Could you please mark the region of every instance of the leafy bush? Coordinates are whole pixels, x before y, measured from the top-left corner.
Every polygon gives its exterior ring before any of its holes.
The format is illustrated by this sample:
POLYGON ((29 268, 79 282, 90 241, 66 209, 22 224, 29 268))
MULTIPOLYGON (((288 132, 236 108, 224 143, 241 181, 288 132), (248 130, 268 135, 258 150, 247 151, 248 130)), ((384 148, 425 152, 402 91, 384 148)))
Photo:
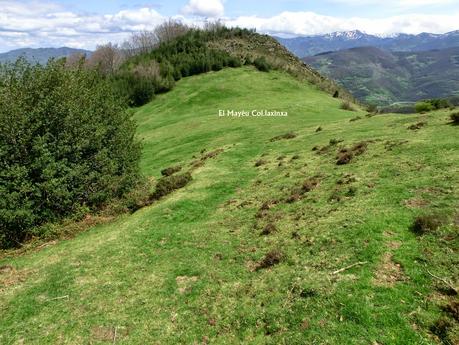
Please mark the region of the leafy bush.
POLYGON ((417 113, 419 113, 428 112, 433 110, 433 106, 430 103, 422 101, 423 102, 417 102, 415 106, 415 109, 417 113))
POLYGON ((157 200, 169 194, 178 189, 185 187, 192 179, 192 175, 188 172, 183 174, 164 177, 159 180, 157 184, 156 189, 152 196, 152 200, 157 200))
POLYGON ((454 124, 459 125, 459 112, 455 112, 455 113, 450 114, 450 117, 453 123, 454 124))
POLYGON ((32 227, 46 223, 57 221, 74 214, 83 207, 96 209, 112 198, 119 197, 131 189, 138 179, 139 170, 140 146, 134 139, 135 127, 128 113, 108 83, 95 72, 79 68, 66 69, 63 62, 50 62, 45 66, 33 66, 20 59, 14 64, 0 66, 0 196, 0 246, 5 247, 19 245, 28 235, 32 227))
POLYGON ((174 167, 169 167, 161 171, 162 176, 171 176, 180 171, 181 171, 182 167, 180 166, 172 166, 174 167))
POLYGON ((153 80, 148 80, 148 78, 135 76, 134 74, 130 73, 122 73, 115 76, 111 79, 113 84, 114 88, 120 96, 120 99, 124 99, 127 105, 135 107, 143 105, 151 101, 154 95, 155 91, 155 85, 153 80))
POLYGON ((415 108, 416 112, 420 113, 435 110, 443 109, 451 107, 451 104, 449 100, 445 99, 428 99, 430 100, 425 100, 416 103, 415 108))
POLYGON ((435 110, 448 108, 451 106, 450 102, 446 99, 431 99, 426 101, 429 103, 430 103, 435 110))
POLYGON ((253 62, 254 66, 260 71, 264 72, 268 72, 271 70, 271 66, 269 64, 266 60, 264 56, 256 58, 253 62))

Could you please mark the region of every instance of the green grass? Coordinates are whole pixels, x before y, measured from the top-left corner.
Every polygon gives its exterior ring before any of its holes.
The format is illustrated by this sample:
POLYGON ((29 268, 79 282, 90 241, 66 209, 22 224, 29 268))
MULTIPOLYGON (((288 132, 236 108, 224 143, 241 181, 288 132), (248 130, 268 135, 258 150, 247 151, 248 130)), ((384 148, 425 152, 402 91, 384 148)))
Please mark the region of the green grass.
POLYGON ((444 344, 459 340, 458 323, 440 308, 454 298, 441 293, 443 283, 429 275, 427 271, 449 280, 459 277, 457 218, 459 146, 456 127, 448 124, 448 111, 440 111, 422 115, 384 115, 367 118, 362 111, 351 112, 340 109, 341 101, 279 72, 262 73, 244 67, 183 79, 175 89, 136 111, 138 132, 144 143, 142 170, 145 175, 159 178, 161 169, 181 164, 186 168, 206 150, 225 149, 193 172, 193 180, 187 187, 136 213, 96 227, 76 237, 21 256, 0 260, 0 265, 10 265, 0 272, 0 344, 194 344, 434 344, 442 342, 428 330, 440 318, 447 318, 450 325, 444 344), (435 232, 419 237, 409 230, 415 217, 426 212, 445 213, 445 225, 435 232), (334 164, 338 147, 351 145, 364 140, 370 140, 367 151, 342 167, 334 164), (289 117, 267 118, 261 117, 231 118, 218 116, 218 109, 288 111, 289 117), (314 176, 320 183, 298 201, 289 204, 285 201, 304 180, 314 176), (282 253, 281 263, 267 269, 254 270, 257 264, 272 249, 282 253), (311 148, 327 145, 331 139, 344 140, 320 156, 311 148), (259 235, 267 223, 274 223, 278 231, 266 236, 259 235), (290 132, 297 134, 296 138, 270 142, 271 138, 290 132), (407 130, 408 125, 426 120, 428 125, 417 131, 407 130), (276 199, 270 209, 256 217, 262 203, 276 199), (365 263, 336 274, 332 272, 358 262, 365 263), (255 168, 259 158, 267 163, 255 168), (360 114, 361 120, 349 122, 360 114))

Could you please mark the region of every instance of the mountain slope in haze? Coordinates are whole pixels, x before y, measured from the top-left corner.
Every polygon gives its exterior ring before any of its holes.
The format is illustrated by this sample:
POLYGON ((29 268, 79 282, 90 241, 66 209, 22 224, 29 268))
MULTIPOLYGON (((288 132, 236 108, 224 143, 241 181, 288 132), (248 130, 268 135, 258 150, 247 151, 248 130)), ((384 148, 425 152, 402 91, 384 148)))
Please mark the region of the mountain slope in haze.
POLYGON ((322 54, 302 59, 320 72, 337 81, 362 101, 383 105, 387 105, 395 102, 414 101, 432 98, 443 98, 459 94, 459 47, 446 49, 416 52, 391 52, 372 47, 363 47, 322 54))
POLYGON ((423 33, 416 35, 400 34, 389 37, 383 37, 367 34, 357 30, 346 32, 339 32, 323 35, 289 38, 283 38, 275 37, 279 42, 285 46, 296 55, 300 57, 312 56, 320 53, 352 48, 357 47, 373 46, 379 48, 392 51, 403 51, 408 52, 450 48, 459 46, 459 30, 443 34, 437 34, 423 33))
POLYGON ((152 179, 159 179, 162 168, 179 165, 194 178, 189 185, 143 209, 94 228, 70 240, 53 243, 23 255, 0 258, 0 344, 30 344, 83 343, 162 344, 314 344, 427 344, 456 343, 459 339, 459 325, 451 312, 456 297, 449 294, 446 286, 427 272, 453 282, 459 275, 457 230, 453 218, 441 219, 443 225, 421 236, 410 230, 416 216, 433 211, 454 217, 459 193, 457 127, 449 125, 445 110, 423 115, 386 115, 365 117, 366 112, 340 110, 341 101, 281 71, 263 73, 246 66, 181 79, 172 91, 157 96, 154 101, 136 110, 139 137, 144 141, 142 172, 152 179), (219 116, 219 110, 252 111, 288 111, 288 117, 219 116), (337 165, 337 153, 355 153, 349 164, 337 165), (422 120, 427 125, 416 131, 406 129, 422 120))
POLYGON ((51 58, 57 58, 66 57, 76 53, 84 54, 88 56, 92 53, 87 50, 71 48, 67 47, 61 47, 59 48, 23 48, 15 50, 10 51, 5 53, 0 53, 0 63, 11 62, 16 61, 19 57, 23 57, 27 60, 33 63, 37 63, 44 64, 51 58))

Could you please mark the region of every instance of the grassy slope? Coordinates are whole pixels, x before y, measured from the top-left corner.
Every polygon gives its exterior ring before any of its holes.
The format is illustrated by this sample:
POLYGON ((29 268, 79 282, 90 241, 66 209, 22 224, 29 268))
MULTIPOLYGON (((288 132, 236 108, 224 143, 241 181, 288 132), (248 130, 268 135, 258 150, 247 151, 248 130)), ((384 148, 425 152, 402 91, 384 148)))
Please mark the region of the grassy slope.
MULTIPOLYGON (((339 101, 278 72, 264 73, 239 68, 183 79, 174 90, 139 110, 136 116, 145 145, 142 169, 146 175, 158 177, 161 168, 180 163, 188 165, 202 150, 224 148, 224 152, 193 172, 194 180, 190 185, 152 206, 35 253, 0 261, 0 265, 12 265, 16 271, 0 272, 0 344, 13 344, 23 339, 25 344, 77 344, 114 342, 121 344, 182 344, 201 343, 223 344, 306 343, 351 344, 429 344, 438 342, 428 332, 428 327, 441 316, 440 306, 446 299, 434 288, 440 284, 426 273, 426 269, 449 278, 458 276, 458 239, 447 235, 455 231, 452 225, 444 226, 438 234, 417 238, 408 230, 413 218, 422 209, 406 207, 405 200, 412 199, 426 208, 452 213, 458 199, 458 154, 457 129, 447 124, 446 111, 417 116, 386 115, 349 122, 358 113, 339 110, 339 101), (367 152, 347 166, 334 165, 334 153, 318 155, 311 151, 313 145, 326 145, 331 138, 343 139, 345 144, 372 139, 367 152), (263 202, 272 199, 284 200, 294 186, 315 174, 320 181, 319 186, 300 201, 290 204, 281 201, 258 220, 255 215, 263 202), (218 109, 274 109, 289 111, 289 118, 218 118, 218 109), (254 264, 275 247, 284 253, 281 264, 268 269, 253 271, 254 264), (274 222, 279 230, 270 236, 259 236, 260 230, 269 222, 274 222), (428 122, 428 126, 415 132, 405 129, 421 117, 428 122), (295 139, 270 142, 270 138, 290 131, 299 134, 295 139), (336 182, 345 174, 353 174, 357 181, 339 186, 336 182), (336 275, 329 273, 359 261, 367 262, 336 275), (408 140, 388 151, 385 140, 408 140), (269 163, 257 168, 253 165, 262 156, 269 163), (337 187, 341 201, 328 200, 337 187), (278 157, 283 155, 283 166, 278 166, 278 157), (319 124, 324 131, 314 132, 319 124)), ((457 336, 457 328, 453 327, 449 338, 457 336)))
POLYGON ((338 81, 355 95, 359 100, 384 106, 399 102, 409 101, 413 102, 424 99, 449 97, 458 94, 459 62, 455 60, 459 53, 459 48, 452 48, 429 51, 407 52, 390 52, 373 47, 361 47, 333 52, 321 55, 303 58, 303 60, 311 65, 323 74, 338 81))

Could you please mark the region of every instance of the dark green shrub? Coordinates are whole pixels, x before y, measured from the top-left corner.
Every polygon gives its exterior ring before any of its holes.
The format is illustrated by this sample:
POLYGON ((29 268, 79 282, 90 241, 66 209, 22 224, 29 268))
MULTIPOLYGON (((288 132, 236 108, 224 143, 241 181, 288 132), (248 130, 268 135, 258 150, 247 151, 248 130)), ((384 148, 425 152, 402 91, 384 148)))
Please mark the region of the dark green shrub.
POLYGON ((70 216, 85 205, 92 210, 101 206, 112 198, 119 197, 131 189, 138 179, 140 152, 140 146, 134 139, 135 127, 129 114, 108 83, 95 72, 80 68, 66 69, 63 62, 51 62, 44 66, 33 66, 21 59, 14 64, 0 66, 0 246, 6 247, 18 245, 26 239, 32 227, 49 222, 54 222, 70 216))
POLYGON ((435 99, 428 99, 421 101, 417 102, 415 106, 415 109, 417 113, 424 113, 429 111, 448 108, 452 105, 449 100, 445 99, 437 98, 433 98, 435 99))
POLYGON ((159 180, 156 186, 156 189, 152 196, 152 200, 157 200, 169 194, 178 189, 185 187, 192 179, 192 175, 188 172, 183 174, 164 177, 159 180))
POLYGON ((451 106, 450 102, 446 99, 432 99, 425 101, 430 104, 434 110, 436 110, 448 108, 451 106))
POLYGON ((417 102, 415 106, 415 109, 417 113, 420 113, 432 111, 434 109, 432 105, 430 103, 423 101, 421 102, 417 102))
POLYGON ((450 114, 450 119, 452 120, 453 124, 458 125, 459 125, 459 112, 455 112, 455 113, 450 114))
POLYGON ((173 166, 175 167, 170 167, 162 170, 161 172, 162 176, 171 176, 176 173, 180 171, 181 171, 182 167, 180 166, 173 166))
POLYGON ((265 57, 264 56, 256 58, 253 62, 254 66, 260 71, 265 72, 269 72, 271 69, 271 67, 269 63, 267 62, 265 57))
POLYGON ((137 77, 133 74, 127 72, 120 74, 113 77, 113 83, 114 87, 117 91, 121 98, 126 100, 127 105, 135 107, 143 105, 149 102, 154 96, 155 90, 155 86, 154 82, 145 78, 137 77))

